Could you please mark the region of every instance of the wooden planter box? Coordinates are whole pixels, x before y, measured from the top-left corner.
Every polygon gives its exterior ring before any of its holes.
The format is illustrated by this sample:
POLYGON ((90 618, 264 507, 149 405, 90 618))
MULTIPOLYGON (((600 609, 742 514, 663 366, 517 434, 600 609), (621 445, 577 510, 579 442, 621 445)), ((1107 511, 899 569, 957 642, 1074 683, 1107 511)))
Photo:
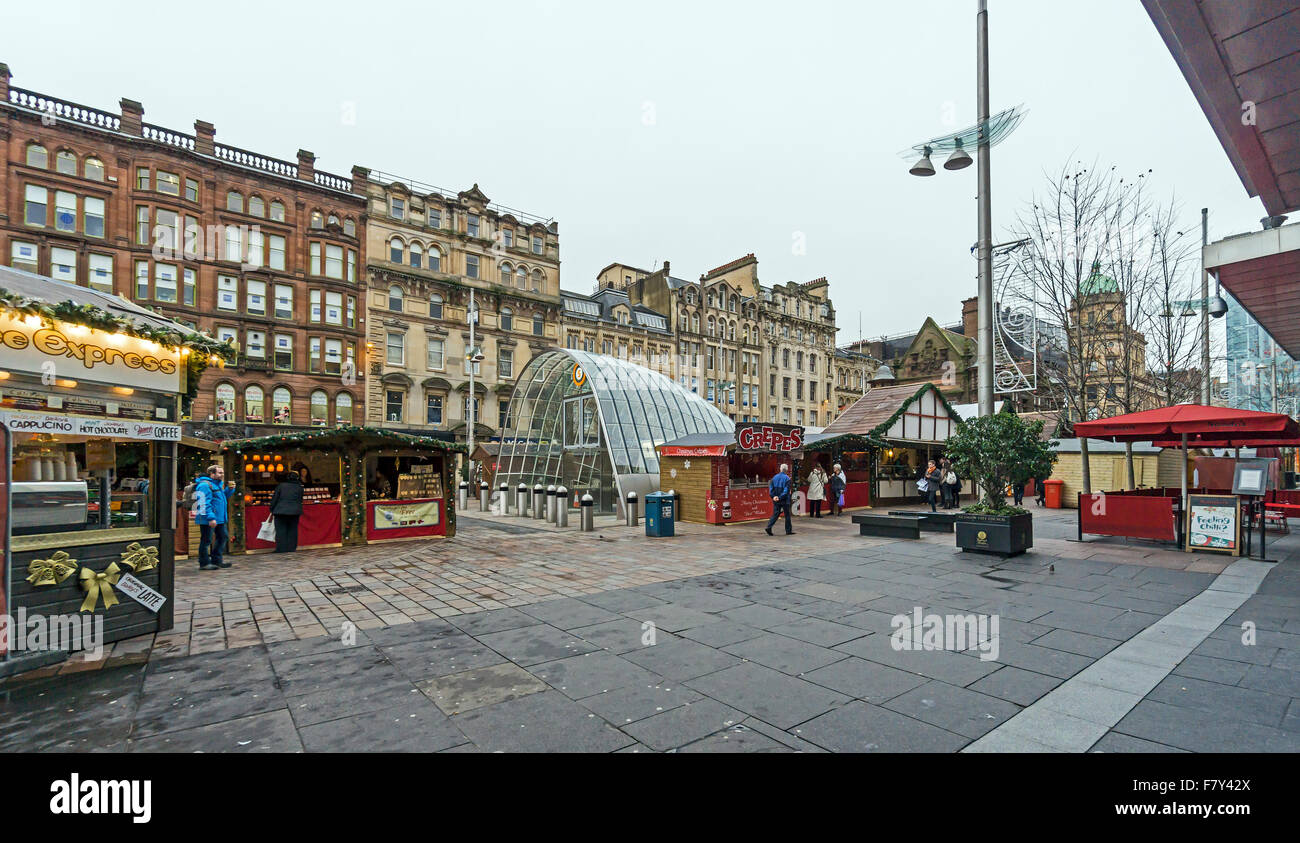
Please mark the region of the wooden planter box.
POLYGON ((956 545, 966 552, 976 552, 998 555, 1004 558, 1021 554, 1033 546, 1032 513, 1004 516, 960 513, 955 517, 956 545))

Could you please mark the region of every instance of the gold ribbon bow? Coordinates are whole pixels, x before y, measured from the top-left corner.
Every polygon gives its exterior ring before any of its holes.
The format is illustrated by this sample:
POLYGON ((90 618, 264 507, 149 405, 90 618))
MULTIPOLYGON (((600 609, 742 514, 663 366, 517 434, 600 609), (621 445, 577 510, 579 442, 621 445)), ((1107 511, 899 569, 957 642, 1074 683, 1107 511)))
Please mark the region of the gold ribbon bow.
POLYGON ((157 568, 158 562, 158 551, 156 547, 143 547, 137 542, 132 542, 122 554, 121 563, 130 567, 135 573, 139 573, 157 568))
POLYGON ((38 559, 31 561, 28 568, 29 574, 27 581, 36 587, 57 585, 61 583, 74 573, 78 567, 77 561, 73 559, 64 551, 58 551, 49 559, 38 559))
POLYGON ((102 596, 104 609, 117 605, 118 601, 111 586, 117 583, 120 577, 120 570, 115 563, 110 563, 108 567, 102 572, 97 573, 90 569, 83 567, 80 573, 80 586, 88 593, 80 608, 80 612, 95 611, 98 600, 102 596))

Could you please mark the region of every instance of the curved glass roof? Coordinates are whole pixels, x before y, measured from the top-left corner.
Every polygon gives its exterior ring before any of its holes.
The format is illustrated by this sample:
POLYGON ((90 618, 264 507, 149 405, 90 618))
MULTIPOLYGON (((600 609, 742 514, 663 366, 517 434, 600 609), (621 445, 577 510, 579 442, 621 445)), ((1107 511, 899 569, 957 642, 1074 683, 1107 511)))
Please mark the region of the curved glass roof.
POLYGON ((602 511, 600 491, 611 501, 617 492, 619 474, 658 474, 659 466, 655 445, 692 433, 731 433, 735 423, 718 409, 664 375, 621 359, 568 349, 552 349, 532 359, 520 373, 511 396, 509 418, 503 432, 498 476, 513 489, 520 481, 527 485, 561 483, 578 495, 590 488, 602 511))

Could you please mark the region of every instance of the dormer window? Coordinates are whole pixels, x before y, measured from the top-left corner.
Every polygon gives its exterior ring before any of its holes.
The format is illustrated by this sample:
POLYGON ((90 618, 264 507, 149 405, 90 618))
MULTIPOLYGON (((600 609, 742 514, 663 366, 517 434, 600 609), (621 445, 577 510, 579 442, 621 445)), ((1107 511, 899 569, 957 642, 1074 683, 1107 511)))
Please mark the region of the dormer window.
POLYGON ((405 219, 406 204, 404 199, 395 196, 390 198, 390 216, 400 220, 405 219))

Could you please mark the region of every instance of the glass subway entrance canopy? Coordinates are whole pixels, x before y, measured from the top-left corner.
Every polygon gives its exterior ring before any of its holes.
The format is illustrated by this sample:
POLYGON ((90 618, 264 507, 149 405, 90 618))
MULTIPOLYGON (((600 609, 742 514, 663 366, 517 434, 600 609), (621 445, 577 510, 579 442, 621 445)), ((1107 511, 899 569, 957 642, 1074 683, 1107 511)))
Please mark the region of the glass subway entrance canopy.
POLYGON ((531 490, 536 483, 565 485, 573 500, 592 493, 598 512, 612 513, 629 490, 642 495, 659 487, 659 465, 655 446, 690 433, 732 433, 735 423, 716 408, 661 374, 616 358, 575 350, 553 349, 533 358, 516 379, 500 449, 497 481, 507 483, 512 495, 521 481, 531 490))

